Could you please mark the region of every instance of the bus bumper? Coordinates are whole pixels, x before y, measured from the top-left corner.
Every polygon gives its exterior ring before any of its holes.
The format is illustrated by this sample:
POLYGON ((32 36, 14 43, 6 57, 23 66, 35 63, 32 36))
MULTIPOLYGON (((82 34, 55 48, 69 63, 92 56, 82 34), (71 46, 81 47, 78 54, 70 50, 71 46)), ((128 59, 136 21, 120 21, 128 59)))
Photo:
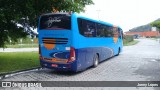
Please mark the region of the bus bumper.
POLYGON ((72 71, 77 72, 77 63, 75 59, 75 61, 71 63, 67 63, 65 64, 59 63, 49 62, 44 60, 40 60, 40 65, 43 67, 56 70, 57 71, 72 71))

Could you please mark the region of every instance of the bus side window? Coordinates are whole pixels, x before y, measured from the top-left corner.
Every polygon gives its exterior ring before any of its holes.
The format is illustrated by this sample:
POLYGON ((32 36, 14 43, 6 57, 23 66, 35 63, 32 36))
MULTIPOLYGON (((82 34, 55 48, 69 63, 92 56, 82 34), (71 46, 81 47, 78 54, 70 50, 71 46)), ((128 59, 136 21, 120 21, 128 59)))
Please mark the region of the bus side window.
POLYGON ((86 21, 86 27, 87 31, 86 29, 85 34, 89 37, 96 37, 96 30, 95 23, 90 21, 86 21))
POLYGON ((112 37, 112 34, 110 33, 112 33, 110 29, 110 26, 105 26, 105 37, 112 37))
POLYGON ((109 26, 107 26, 103 24, 97 24, 97 37, 112 37, 113 35, 112 28, 109 26))
POLYGON ((97 24, 97 37, 103 37, 101 24, 97 24))
POLYGON ((108 37, 113 37, 113 27, 109 26, 108 29, 108 37))
POLYGON ((97 24, 97 37, 107 37, 108 34, 106 26, 102 24, 97 24))
POLYGON ((102 23, 101 28, 101 35, 102 37, 106 37, 107 32, 106 34, 105 24, 104 26, 102 23))
POLYGON ((79 33, 83 35, 83 28, 82 24, 83 24, 81 19, 79 17, 78 20, 78 25, 79 33))
POLYGON ((113 27, 113 31, 114 37, 117 37, 117 39, 119 35, 118 31, 118 28, 117 27, 113 27))
POLYGON ((80 34, 86 37, 96 37, 96 27, 94 22, 87 20, 78 18, 78 25, 80 34))
POLYGON ((122 33, 120 28, 118 28, 118 37, 121 38, 122 38, 121 35, 122 37, 122 33))

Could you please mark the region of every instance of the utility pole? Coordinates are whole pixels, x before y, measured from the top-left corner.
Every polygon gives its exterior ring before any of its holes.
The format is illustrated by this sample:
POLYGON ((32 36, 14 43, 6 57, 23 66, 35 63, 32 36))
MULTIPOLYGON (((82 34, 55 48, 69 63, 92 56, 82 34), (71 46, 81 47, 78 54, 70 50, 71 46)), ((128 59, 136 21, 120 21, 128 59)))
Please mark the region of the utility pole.
POLYGON ((100 19, 99 14, 101 10, 95 10, 97 11, 98 19, 99 21, 100 19))

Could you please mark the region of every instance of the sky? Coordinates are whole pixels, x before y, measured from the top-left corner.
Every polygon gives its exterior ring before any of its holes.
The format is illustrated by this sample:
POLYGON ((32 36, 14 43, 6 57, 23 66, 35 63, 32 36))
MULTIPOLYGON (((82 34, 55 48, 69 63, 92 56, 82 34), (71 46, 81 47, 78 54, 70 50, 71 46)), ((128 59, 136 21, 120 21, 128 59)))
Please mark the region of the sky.
POLYGON ((159 18, 160 18, 160 0, 94 0, 92 1, 96 4, 92 5, 87 5, 85 8, 85 12, 81 14, 90 18, 97 19, 103 21, 108 22, 112 24, 120 26, 124 31, 128 31, 128 30, 138 26, 144 25, 149 23, 159 18))

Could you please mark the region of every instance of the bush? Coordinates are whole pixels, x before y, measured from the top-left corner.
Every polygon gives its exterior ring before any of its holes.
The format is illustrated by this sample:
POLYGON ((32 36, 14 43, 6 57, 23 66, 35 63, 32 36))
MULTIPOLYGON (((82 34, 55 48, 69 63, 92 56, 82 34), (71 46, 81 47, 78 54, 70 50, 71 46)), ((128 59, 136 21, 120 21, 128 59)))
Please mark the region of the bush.
POLYGON ((13 42, 9 43, 11 42, 5 43, 8 45, 12 44, 10 45, 21 44, 37 44, 38 42, 38 38, 36 38, 32 39, 27 37, 28 38, 22 38, 17 40, 17 42, 13 42), (33 40, 33 41, 32 42, 32 40, 33 40), (21 43, 21 41, 22 41, 22 42, 21 43))
POLYGON ((133 35, 125 35, 123 41, 125 43, 132 42, 134 39, 133 35))

